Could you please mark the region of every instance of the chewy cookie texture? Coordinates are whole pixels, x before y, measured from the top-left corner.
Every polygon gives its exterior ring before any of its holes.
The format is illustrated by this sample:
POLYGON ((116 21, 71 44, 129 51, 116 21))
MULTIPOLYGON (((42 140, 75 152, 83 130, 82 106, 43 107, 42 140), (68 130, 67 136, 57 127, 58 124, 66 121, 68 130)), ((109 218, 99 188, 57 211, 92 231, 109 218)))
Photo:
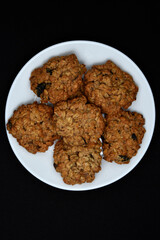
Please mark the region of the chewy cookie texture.
POLYGON ((81 89, 83 83, 82 80, 82 76, 86 70, 85 66, 84 64, 80 64, 75 54, 64 56, 51 58, 51 59, 41 67, 36 69, 31 73, 30 82, 31 86, 31 90, 39 97, 40 97, 42 102, 46 102, 47 103, 48 101, 54 104, 60 101, 75 97, 79 92, 81 89))
POLYGON ((93 103, 98 106, 101 107, 103 113, 110 114, 112 114, 118 112, 122 107, 126 109, 127 109, 136 98, 136 93, 137 95, 138 88, 135 84, 131 76, 127 73, 123 71, 111 61, 109 59, 105 64, 101 65, 94 65, 90 70, 89 69, 85 75, 84 86, 84 90, 85 94, 90 102, 93 103))
POLYGON ((54 122, 56 129, 57 134, 62 137, 63 137, 63 141, 67 144, 72 145, 84 145, 90 143, 95 143, 100 138, 103 133, 104 127, 105 126, 103 116, 102 116, 100 108, 92 104, 87 103, 87 100, 85 96, 81 96, 73 99, 72 100, 64 101, 61 102, 56 104, 54 108, 54 122))
POLYGON ((91 182, 93 181, 95 177, 95 173, 99 172, 101 169, 101 162, 102 158, 100 154, 101 150, 101 143, 99 140, 95 143, 91 143, 87 145, 81 146, 72 146, 65 144, 63 140, 61 140, 56 143, 54 151, 54 166, 57 172, 60 172, 64 182, 67 184, 71 184, 71 185, 84 183, 85 182, 91 182))
POLYGON ((106 117, 106 126, 104 131, 103 140, 103 147, 104 159, 110 162, 114 161, 119 164, 124 164, 129 163, 130 159, 134 156, 135 156, 139 148, 143 138, 145 131, 144 127, 145 121, 142 115, 138 113, 128 111, 120 110, 118 114, 106 117))
POLYGON ((35 102, 31 104, 23 105, 14 111, 13 115, 8 121, 7 126, 7 130, 17 139, 18 143, 31 153, 44 152, 54 143, 54 140, 59 139, 55 146, 53 157, 55 170, 61 174, 63 181, 67 184, 81 184, 85 182, 92 182, 95 178, 95 174, 101 170, 101 165, 102 157, 100 153, 103 150, 104 159, 109 162, 113 161, 119 164, 125 164, 129 163, 131 158, 136 155, 142 141, 145 131, 144 125, 145 121, 143 117, 140 113, 126 111, 136 98, 138 88, 129 74, 121 70, 116 64, 109 60, 105 64, 92 66, 88 71, 84 64, 80 64, 75 54, 53 57, 42 66, 32 71, 29 81, 32 91, 40 98, 42 103, 35 102), (52 103, 53 107, 46 104, 52 103), (105 118, 101 114, 105 112, 105 118), (99 139, 102 137, 102 144, 99 139))
POLYGON ((28 151, 34 154, 37 152, 45 152, 48 148, 49 146, 53 145, 54 140, 59 138, 58 137, 55 131, 53 123, 53 108, 44 104, 39 104, 36 102, 32 103, 34 104, 29 104, 20 106, 17 110, 14 111, 13 115, 8 121, 7 125, 7 129, 12 136, 16 138, 19 144, 24 147, 28 151))

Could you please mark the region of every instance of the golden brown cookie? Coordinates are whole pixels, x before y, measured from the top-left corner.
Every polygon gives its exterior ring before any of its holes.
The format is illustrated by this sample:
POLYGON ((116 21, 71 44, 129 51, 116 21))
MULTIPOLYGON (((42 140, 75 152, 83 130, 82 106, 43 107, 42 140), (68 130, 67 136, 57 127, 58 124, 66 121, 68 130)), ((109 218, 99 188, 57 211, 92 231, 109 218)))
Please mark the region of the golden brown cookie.
POLYGON ((28 151, 35 154, 37 152, 45 152, 48 148, 48 147, 52 145, 55 139, 58 139, 58 135, 57 137, 56 134, 53 123, 53 108, 44 104, 39 104, 36 102, 32 103, 34 104, 29 104, 20 106, 17 110, 14 111, 13 115, 8 121, 7 125, 7 129, 11 135, 12 133, 13 137, 15 137, 20 145, 24 147, 28 151))
POLYGON ((145 131, 144 127, 145 121, 142 115, 136 112, 133 112, 121 110, 118 114, 114 115, 108 115, 108 117, 106 121, 106 126, 104 131, 103 140, 103 147, 104 159, 110 162, 114 161, 119 164, 128 163, 132 157, 136 155, 142 141, 145 131))
POLYGON ((101 169, 101 162, 102 158, 100 154, 101 152, 101 143, 98 139, 97 143, 91 143, 87 145, 83 146, 71 146, 67 145, 62 141, 64 140, 61 140, 56 143, 54 151, 54 166, 57 172, 60 172, 64 182, 67 184, 71 184, 72 185, 77 184, 81 184, 85 182, 91 182, 93 181, 95 177, 95 173, 99 172, 101 169))
POLYGON ((59 136, 62 136, 65 143, 71 145, 82 145, 87 144, 91 142, 96 143, 103 133, 104 127, 104 121, 100 108, 92 104, 88 104, 85 96, 81 96, 73 99, 72 100, 64 101, 61 102, 56 104, 54 110, 54 123, 56 127, 56 131, 59 136))
POLYGON ((75 97, 79 92, 81 89, 83 84, 82 77, 82 76, 86 70, 85 66, 84 64, 80 64, 75 54, 64 56, 51 58, 50 60, 41 67, 34 70, 31 74, 30 80, 31 86, 31 88, 36 95, 41 98, 42 102, 48 102, 48 101, 54 104, 60 101, 75 97))
POLYGON ((122 107, 126 109, 127 109, 136 98, 136 93, 137 95, 138 88, 135 84, 131 76, 127 73, 123 71, 111 61, 109 59, 105 64, 101 65, 95 65, 85 74, 84 89, 85 94, 90 102, 93 103, 98 106, 101 107, 103 113, 112 114, 115 112, 119 111, 122 107))

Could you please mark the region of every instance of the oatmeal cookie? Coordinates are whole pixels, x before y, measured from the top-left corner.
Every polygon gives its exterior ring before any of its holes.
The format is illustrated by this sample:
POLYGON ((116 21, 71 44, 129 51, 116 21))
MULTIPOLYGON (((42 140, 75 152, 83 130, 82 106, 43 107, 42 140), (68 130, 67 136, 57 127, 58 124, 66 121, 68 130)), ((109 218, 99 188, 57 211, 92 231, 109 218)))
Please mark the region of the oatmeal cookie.
POLYGON ((75 54, 64 56, 51 58, 50 60, 41 67, 34 70, 31 74, 30 80, 31 86, 31 88, 36 95, 41 98, 42 102, 48 102, 48 101, 54 104, 60 101, 75 97, 79 92, 80 91, 83 84, 82 77, 82 76, 86 70, 85 66, 84 64, 80 64, 75 54))
POLYGON ((71 100, 61 102, 56 104, 54 108, 54 123, 56 127, 56 131, 59 136, 62 136, 65 143, 71 145, 82 145, 87 144, 91 142, 97 142, 97 141, 101 136, 103 132, 105 126, 103 116, 102 116, 100 108, 92 104, 88 104, 85 96, 80 96, 82 97, 78 97, 71 100))
POLYGON ((94 65, 85 75, 84 85, 84 90, 85 94, 90 102, 102 108, 102 112, 108 114, 115 113, 113 112, 118 112, 121 107, 127 109, 136 98, 136 93, 137 95, 138 88, 135 84, 131 76, 127 73, 123 71, 111 61, 109 59, 105 64, 101 65, 94 65))
POLYGON ((24 147, 28 151, 34 154, 37 152, 45 152, 48 148, 48 147, 52 145, 55 139, 59 139, 56 135, 53 123, 53 108, 44 104, 39 104, 36 102, 32 103, 34 104, 29 104, 20 106, 18 109, 14 111, 13 115, 8 121, 7 125, 7 129, 11 135, 12 133, 13 137, 15 137, 20 145, 24 147))
POLYGON ((110 116, 108 116, 106 126, 104 131, 103 140, 104 159, 110 162, 114 161, 119 164, 128 163, 132 157, 136 155, 142 141, 145 131, 144 127, 145 121, 142 115, 136 112, 133 112, 121 110, 118 114, 110 116))
POLYGON ((91 182, 93 181, 95 177, 95 173, 99 172, 101 169, 101 162, 102 158, 100 154, 101 150, 101 141, 100 143, 99 139, 97 143, 91 143, 87 145, 83 146, 71 146, 67 145, 62 141, 64 140, 61 140, 56 143, 54 151, 54 166, 57 172, 60 172, 64 182, 67 184, 71 184, 72 185, 77 184, 81 184, 85 182, 91 182))

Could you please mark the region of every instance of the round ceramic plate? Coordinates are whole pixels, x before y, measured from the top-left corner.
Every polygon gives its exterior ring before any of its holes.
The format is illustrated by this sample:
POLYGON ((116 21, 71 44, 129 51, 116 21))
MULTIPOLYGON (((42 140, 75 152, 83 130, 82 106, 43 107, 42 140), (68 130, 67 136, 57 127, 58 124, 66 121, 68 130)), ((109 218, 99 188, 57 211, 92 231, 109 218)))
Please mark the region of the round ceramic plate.
POLYGON ((18 108, 19 105, 31 103, 36 99, 35 95, 30 89, 30 83, 29 78, 31 73, 35 68, 39 67, 49 59, 55 56, 67 55, 72 53, 76 54, 80 62, 85 64, 88 69, 94 64, 103 64, 109 59, 116 63, 121 69, 129 73, 133 78, 139 89, 137 96, 137 100, 133 102, 129 109, 136 111, 144 115, 145 121, 145 127, 146 131, 140 148, 136 156, 132 158, 129 164, 119 165, 115 163, 110 163, 102 160, 101 168, 102 168, 100 172, 96 174, 95 180, 91 183, 86 183, 79 185, 77 184, 73 186, 64 183, 59 173, 56 172, 53 166, 53 154, 54 146, 52 146, 44 153, 30 154, 25 148, 21 147, 12 135, 7 133, 10 144, 15 154, 24 167, 33 175, 42 181, 52 186, 62 189, 79 191, 82 190, 86 190, 95 189, 112 183, 120 179, 128 173, 137 165, 144 155, 151 141, 155 123, 155 107, 152 92, 148 83, 145 77, 141 71, 133 61, 121 52, 107 45, 90 41, 71 41, 67 42, 61 43, 52 46, 42 51, 29 60, 17 75, 10 89, 6 105, 5 118, 6 124, 8 120, 12 115, 14 110, 18 108))

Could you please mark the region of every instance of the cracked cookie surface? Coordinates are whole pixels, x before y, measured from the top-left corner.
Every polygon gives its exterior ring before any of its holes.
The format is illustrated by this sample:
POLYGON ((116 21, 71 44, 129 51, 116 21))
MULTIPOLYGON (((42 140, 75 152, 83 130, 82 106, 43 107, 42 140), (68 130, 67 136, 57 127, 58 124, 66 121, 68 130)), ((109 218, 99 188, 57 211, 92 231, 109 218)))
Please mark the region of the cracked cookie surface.
POLYGON ((106 126, 104 131, 103 140, 103 149, 104 159, 110 162, 114 161, 119 164, 124 164, 129 163, 130 159, 137 154, 138 149, 139 149, 142 142, 143 137, 145 133, 145 128, 142 126, 146 123, 143 117, 140 113, 121 110, 118 114, 110 116, 106 119, 106 126))
POLYGON ((53 123, 53 108, 44 104, 39 104, 36 102, 32 103, 34 104, 29 104, 20 106, 17 110, 15 110, 12 116, 8 121, 7 125, 7 129, 11 135, 12 133, 13 137, 15 137, 20 145, 24 147, 28 151, 34 154, 37 152, 45 152, 48 148, 49 146, 53 145, 54 140, 59 138, 56 134, 55 129, 53 123))
POLYGON ((101 65, 93 65, 91 69, 86 72, 84 79, 84 90, 85 94, 90 102, 93 103, 98 106, 101 107, 103 113, 110 114, 112 114, 119 111, 121 107, 127 109, 136 98, 136 93, 137 95, 138 88, 134 82, 132 76, 127 73, 123 71, 111 61, 109 59, 105 64, 101 65))
POLYGON ((48 101, 54 104, 60 101, 75 97, 79 92, 80 91, 83 84, 82 77, 86 69, 84 64, 80 64, 75 54, 70 55, 58 57, 54 57, 52 58, 41 67, 36 69, 31 73, 30 80, 31 88, 34 93, 39 97, 40 97, 42 102, 48 102, 48 101))
POLYGON ((98 173, 101 169, 101 164, 102 156, 100 155, 101 149, 101 143, 98 139, 97 143, 91 143, 87 145, 83 146, 71 146, 67 145, 62 141, 64 140, 61 140, 56 143, 54 151, 54 166, 57 172, 61 173, 63 180, 66 184, 70 184, 72 185, 77 184, 81 184, 85 182, 92 182, 95 178, 95 173, 98 173))
POLYGON ((92 104, 88 104, 85 96, 80 96, 82 97, 78 97, 71 100, 61 102, 56 104, 54 108, 54 124, 56 127, 56 131, 59 136, 62 136, 65 143, 71 145, 82 145, 87 144, 91 142, 96 142, 100 138, 103 133, 104 127, 105 125, 103 116, 102 116, 100 108, 92 104))

